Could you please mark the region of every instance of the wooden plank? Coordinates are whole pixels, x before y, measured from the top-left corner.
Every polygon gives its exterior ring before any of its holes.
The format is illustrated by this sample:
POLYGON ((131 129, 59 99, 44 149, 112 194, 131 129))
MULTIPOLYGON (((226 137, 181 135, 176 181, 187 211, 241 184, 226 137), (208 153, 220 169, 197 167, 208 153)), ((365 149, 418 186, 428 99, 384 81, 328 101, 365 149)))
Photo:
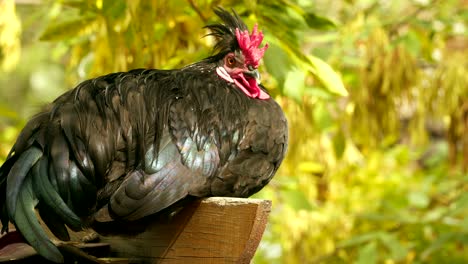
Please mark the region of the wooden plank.
POLYGON ((143 233, 132 237, 110 236, 103 237, 100 241, 111 245, 111 251, 118 257, 130 258, 131 262, 136 261, 148 263, 162 263, 166 264, 187 263, 250 263, 258 246, 266 226, 267 220, 271 207, 271 202, 264 200, 217 197, 212 197, 187 206, 170 221, 162 220, 152 222, 143 233))
MULTIPOLYGON (((167 264, 190 263, 249 263, 253 257, 259 244, 267 223, 268 216, 271 209, 271 202, 266 200, 219 197, 212 197, 185 204, 181 210, 171 217, 163 216, 147 219, 143 222, 125 223, 120 223, 114 227, 114 223, 103 223, 105 227, 114 232, 127 234, 108 234, 101 236, 99 242, 110 245, 110 254, 112 258, 100 259, 113 264, 113 259, 122 263, 160 263, 167 264)), ((77 241, 90 233, 84 232, 71 233, 72 240, 77 241)))

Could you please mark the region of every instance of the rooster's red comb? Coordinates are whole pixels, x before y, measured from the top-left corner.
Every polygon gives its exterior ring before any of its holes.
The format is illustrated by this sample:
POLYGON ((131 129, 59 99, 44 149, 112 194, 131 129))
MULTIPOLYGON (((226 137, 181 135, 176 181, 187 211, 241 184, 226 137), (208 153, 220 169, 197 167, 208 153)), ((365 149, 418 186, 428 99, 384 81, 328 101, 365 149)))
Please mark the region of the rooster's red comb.
POLYGON ((263 40, 263 33, 258 31, 258 25, 256 24, 251 32, 250 36, 248 30, 241 31, 236 27, 236 38, 245 58, 245 63, 254 67, 257 68, 260 60, 263 58, 265 52, 268 47, 268 44, 261 48, 259 47, 263 40))

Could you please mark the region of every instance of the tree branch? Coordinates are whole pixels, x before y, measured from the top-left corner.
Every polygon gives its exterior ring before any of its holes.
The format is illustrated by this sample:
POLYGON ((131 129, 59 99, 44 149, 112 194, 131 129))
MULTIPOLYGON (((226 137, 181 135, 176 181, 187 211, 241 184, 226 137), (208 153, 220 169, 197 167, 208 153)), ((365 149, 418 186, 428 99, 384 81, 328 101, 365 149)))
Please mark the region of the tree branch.
POLYGON ((202 12, 194 2, 193 0, 188 0, 188 2, 192 8, 198 15, 203 22, 205 23, 207 22, 207 18, 204 16, 202 12))

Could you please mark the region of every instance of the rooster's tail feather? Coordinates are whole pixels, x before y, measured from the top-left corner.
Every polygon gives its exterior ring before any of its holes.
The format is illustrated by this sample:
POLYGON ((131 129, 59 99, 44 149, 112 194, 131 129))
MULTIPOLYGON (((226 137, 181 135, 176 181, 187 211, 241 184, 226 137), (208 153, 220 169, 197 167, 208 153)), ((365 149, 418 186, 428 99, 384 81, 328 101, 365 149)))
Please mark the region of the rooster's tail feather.
POLYGON ((63 256, 55 245, 51 242, 36 216, 35 208, 39 201, 35 191, 37 186, 41 186, 41 182, 49 177, 34 177, 40 164, 40 160, 43 160, 43 154, 42 149, 32 146, 20 154, 9 170, 2 171, 1 176, 1 188, 6 190, 6 194, 4 206, 6 209, 2 210, 2 222, 3 226, 2 231, 7 231, 9 218, 13 220, 14 224, 24 237, 38 252, 46 258, 55 262, 63 262, 63 256), (34 188, 33 185, 33 178, 40 178, 40 181, 34 181, 34 188))

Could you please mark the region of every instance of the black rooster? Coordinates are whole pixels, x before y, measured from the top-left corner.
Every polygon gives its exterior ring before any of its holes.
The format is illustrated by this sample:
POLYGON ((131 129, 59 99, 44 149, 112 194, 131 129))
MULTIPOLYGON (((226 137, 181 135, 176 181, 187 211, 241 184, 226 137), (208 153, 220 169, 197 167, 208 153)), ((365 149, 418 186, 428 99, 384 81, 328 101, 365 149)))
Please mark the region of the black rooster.
POLYGON ((35 208, 53 234, 61 240, 70 240, 66 225, 74 231, 90 226, 97 216, 123 221, 133 221, 155 213, 189 196, 199 197, 220 196, 247 197, 257 192, 269 182, 279 167, 287 148, 287 122, 281 109, 260 84, 257 67, 267 47, 259 48, 264 37, 255 26, 250 36, 246 26, 235 12, 231 14, 223 9, 215 9, 216 13, 224 23, 206 26, 217 40, 215 47, 216 54, 201 61, 176 70, 139 69, 127 72, 115 73, 85 81, 56 99, 48 108, 30 120, 20 134, 7 159, 0 169, 0 217, 3 225, 2 233, 8 231, 8 222, 12 222, 31 245, 44 257, 55 262, 63 262, 63 257, 58 249, 49 239, 36 218, 35 208))

